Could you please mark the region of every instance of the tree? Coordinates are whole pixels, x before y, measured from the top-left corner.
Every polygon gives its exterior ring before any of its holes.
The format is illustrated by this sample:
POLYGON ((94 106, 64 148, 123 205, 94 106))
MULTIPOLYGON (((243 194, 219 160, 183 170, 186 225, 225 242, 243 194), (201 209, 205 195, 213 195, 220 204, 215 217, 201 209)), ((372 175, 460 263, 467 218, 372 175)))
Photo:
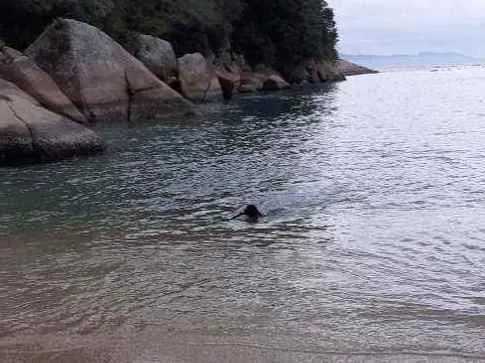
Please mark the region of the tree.
POLYGON ((100 28, 123 43, 129 41, 132 33, 137 32, 153 35, 170 41, 178 55, 198 51, 206 55, 231 46, 237 53, 244 54, 250 64, 263 63, 281 70, 293 67, 306 58, 336 59, 337 32, 333 12, 325 1, 317 0, 41 0, 0 0, 0 36, 15 48, 25 49, 55 17, 68 17, 90 23, 100 28))
POLYGON ((236 26, 233 37, 236 48, 247 56, 250 63, 254 64, 262 62, 280 68, 278 69, 294 66, 306 58, 329 59, 336 59, 336 51, 337 33, 332 9, 328 8, 328 4, 319 0, 246 0, 242 15, 236 22, 236 26))

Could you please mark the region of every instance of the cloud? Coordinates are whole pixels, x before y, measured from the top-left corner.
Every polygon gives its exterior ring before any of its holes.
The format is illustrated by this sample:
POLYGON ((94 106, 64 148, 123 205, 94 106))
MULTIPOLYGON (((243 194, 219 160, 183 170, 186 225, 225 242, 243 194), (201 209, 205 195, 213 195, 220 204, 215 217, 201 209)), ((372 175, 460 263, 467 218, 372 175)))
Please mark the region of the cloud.
POLYGON ((327 0, 330 6, 334 8, 340 36, 340 48, 343 53, 375 53, 382 54, 405 53, 416 53, 422 51, 459 51, 470 55, 485 56, 485 25, 485 0, 479 0, 392 0, 327 0))

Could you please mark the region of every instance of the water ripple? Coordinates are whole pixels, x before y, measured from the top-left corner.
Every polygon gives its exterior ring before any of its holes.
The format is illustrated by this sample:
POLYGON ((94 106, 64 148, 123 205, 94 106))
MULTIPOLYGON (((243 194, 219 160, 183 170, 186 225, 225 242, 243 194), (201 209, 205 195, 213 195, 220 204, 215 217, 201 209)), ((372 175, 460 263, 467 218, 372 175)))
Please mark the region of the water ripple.
POLYGON ((73 160, 56 164, 4 169, 0 177, 0 337, 58 333, 92 336, 133 326, 165 326, 175 329, 202 329, 211 333, 223 331, 311 336, 310 341, 337 341, 362 350, 449 352, 485 354, 484 213, 485 130, 480 118, 485 112, 480 85, 472 81, 482 69, 470 71, 469 79, 459 72, 442 72, 438 75, 393 73, 370 77, 358 77, 328 88, 244 97, 229 105, 208 105, 200 118, 103 131, 110 147, 107 154, 96 158, 73 160), (261 224, 252 224, 230 219, 246 202, 258 204, 266 216, 261 224))

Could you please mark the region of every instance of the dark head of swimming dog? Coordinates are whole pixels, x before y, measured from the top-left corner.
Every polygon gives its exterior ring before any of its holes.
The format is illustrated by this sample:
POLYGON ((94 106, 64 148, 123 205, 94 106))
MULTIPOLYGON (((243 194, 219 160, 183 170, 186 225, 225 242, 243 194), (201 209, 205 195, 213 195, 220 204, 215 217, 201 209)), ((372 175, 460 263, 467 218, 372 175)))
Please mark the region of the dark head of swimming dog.
POLYGON ((246 220, 249 222, 254 222, 252 223, 258 222, 259 218, 264 216, 258 209, 255 205, 250 204, 245 207, 244 211, 240 213, 232 218, 233 219, 237 218, 241 216, 246 216, 246 220))

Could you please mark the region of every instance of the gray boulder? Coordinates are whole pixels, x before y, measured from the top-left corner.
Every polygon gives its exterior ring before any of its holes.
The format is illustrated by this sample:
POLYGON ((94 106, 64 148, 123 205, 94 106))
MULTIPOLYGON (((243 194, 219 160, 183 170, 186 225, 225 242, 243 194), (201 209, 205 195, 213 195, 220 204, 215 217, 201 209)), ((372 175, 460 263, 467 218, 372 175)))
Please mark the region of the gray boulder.
POLYGON ((259 73, 250 72, 246 71, 241 73, 238 91, 242 93, 247 93, 259 91, 263 89, 263 82, 267 79, 267 75, 259 73))
POLYGON ((140 60, 145 66, 161 80, 167 83, 171 82, 178 76, 177 59, 175 53, 171 44, 167 41, 148 35, 138 34, 130 45, 130 50, 136 58, 140 60))
POLYGON ((139 61, 111 38, 100 30, 85 23, 68 19, 59 19, 45 29, 44 33, 24 52, 55 80, 60 88, 81 111, 89 121, 98 123, 135 122, 141 119, 166 117, 179 113, 184 114, 192 109, 192 105, 180 95, 160 80, 139 61), (136 87, 132 86, 136 78, 136 87))
POLYGON ((49 75, 45 72, 30 59, 14 49, 4 46, 0 52, 0 77, 13 83, 21 89, 39 101, 41 105, 50 110, 70 118, 80 123, 88 123, 83 114, 78 110, 70 100, 59 88, 49 75))
POLYGON ((178 59, 179 77, 179 84, 181 92, 184 96, 193 101, 202 101, 208 98, 215 97, 221 97, 222 93, 220 85, 215 71, 212 72, 206 60, 202 54, 198 53, 194 53, 192 54, 187 54, 178 59))
POLYGON ((242 72, 240 81, 239 92, 244 93, 259 91, 263 90, 266 91, 274 91, 284 89, 286 89, 290 87, 289 83, 284 80, 282 76, 278 74, 275 70, 263 66, 259 66, 256 72, 242 72))
POLYGON ((94 154, 102 151, 104 147, 102 141, 93 131, 78 123, 66 117, 52 112, 44 108, 34 99, 9 82, 0 79, 0 165, 8 165, 33 162, 54 161, 80 155, 94 154))
POLYGON ((265 91, 273 91, 287 89, 291 87, 289 83, 287 82, 281 77, 275 74, 274 75, 270 75, 263 83, 262 89, 265 91))

